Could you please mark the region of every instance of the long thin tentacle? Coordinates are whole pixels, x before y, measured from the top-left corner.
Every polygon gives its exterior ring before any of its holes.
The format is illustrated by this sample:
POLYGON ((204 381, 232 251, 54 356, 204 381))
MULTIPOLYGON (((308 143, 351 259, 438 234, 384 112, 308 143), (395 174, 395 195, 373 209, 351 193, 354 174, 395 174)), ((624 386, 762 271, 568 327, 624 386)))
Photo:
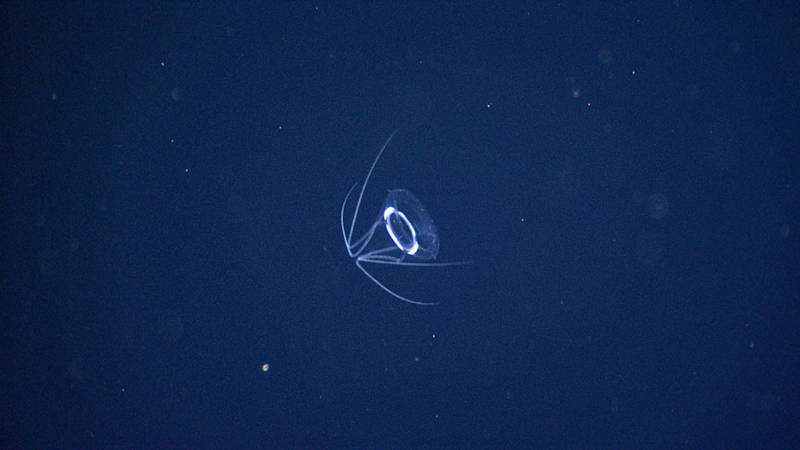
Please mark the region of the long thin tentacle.
POLYGON ((378 153, 370 168, 366 177, 362 185, 354 212, 346 242, 350 242, 352 238, 352 234, 359 210, 360 206, 366 187, 371 176, 378 161, 387 147, 389 143, 398 130, 395 130, 387 139, 378 153))
POLYGON ((349 239, 345 230, 344 219, 344 212, 345 206, 353 190, 354 190, 358 183, 355 183, 350 189, 342 203, 340 214, 340 220, 343 237, 345 243, 350 257, 355 256, 351 250, 349 239))
POLYGON ((356 263, 357 267, 366 275, 377 285, 385 291, 396 298, 405 302, 417 305, 428 306, 434 306, 440 304, 437 302, 424 302, 412 300, 406 297, 400 295, 388 288, 367 271, 360 263, 360 262, 357 258, 356 263))

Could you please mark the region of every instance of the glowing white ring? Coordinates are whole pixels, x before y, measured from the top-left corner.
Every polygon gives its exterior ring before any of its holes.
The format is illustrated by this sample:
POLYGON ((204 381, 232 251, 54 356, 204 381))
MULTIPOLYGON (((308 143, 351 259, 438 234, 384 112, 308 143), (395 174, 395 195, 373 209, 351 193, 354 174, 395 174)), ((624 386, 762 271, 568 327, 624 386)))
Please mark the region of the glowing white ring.
POLYGON ((405 253, 409 255, 415 255, 419 249, 419 245, 417 239, 416 230, 403 212, 396 209, 392 206, 389 206, 385 208, 383 215, 384 224, 388 234, 397 247, 405 253), (392 215, 396 215, 400 217, 411 232, 412 244, 409 248, 404 246, 399 240, 390 224, 389 220, 392 215))

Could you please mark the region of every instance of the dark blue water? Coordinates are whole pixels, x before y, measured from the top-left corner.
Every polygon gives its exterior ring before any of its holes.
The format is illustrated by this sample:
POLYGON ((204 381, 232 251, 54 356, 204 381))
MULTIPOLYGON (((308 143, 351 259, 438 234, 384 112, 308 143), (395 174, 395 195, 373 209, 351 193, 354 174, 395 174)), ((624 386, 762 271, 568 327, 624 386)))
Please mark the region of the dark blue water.
POLYGON ((310 446, 669 448, 783 448, 796 443, 800 392, 800 201, 799 43, 795 6, 656 4, 609 2, 426 4, 152 4, 6 4, 2 5, 2 229, 3 373, 0 445, 7 448, 251 448, 283 445, 310 446), (394 129, 399 131, 376 168, 364 197, 355 235, 360 236, 377 217, 388 189, 411 190, 435 221, 440 243, 438 261, 472 261, 468 266, 425 268, 369 266, 370 273, 403 296, 441 303, 433 308, 410 305, 390 296, 359 271, 345 250, 340 223, 340 205, 352 183, 362 181, 377 151, 394 129))

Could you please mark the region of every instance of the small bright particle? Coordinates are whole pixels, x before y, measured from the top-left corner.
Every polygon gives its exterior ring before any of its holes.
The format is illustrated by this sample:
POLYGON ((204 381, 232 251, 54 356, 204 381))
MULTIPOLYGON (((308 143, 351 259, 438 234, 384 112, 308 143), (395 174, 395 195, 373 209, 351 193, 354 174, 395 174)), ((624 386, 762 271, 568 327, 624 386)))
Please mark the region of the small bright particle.
POLYGON ((270 365, 267 363, 266 363, 262 365, 262 370, 263 372, 267 372, 269 371, 270 365))

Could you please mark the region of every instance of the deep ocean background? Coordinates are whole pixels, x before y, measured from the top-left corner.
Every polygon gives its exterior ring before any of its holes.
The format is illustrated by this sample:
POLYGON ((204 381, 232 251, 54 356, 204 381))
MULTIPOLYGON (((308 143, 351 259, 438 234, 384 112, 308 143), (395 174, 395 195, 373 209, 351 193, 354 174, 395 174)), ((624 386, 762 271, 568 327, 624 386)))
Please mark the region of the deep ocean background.
POLYGON ((327 446, 653 448, 787 448, 800 439, 800 19, 796 2, 465 2, 373 3, 138 2, 4 2, 0 7, 2 171, 2 372, 0 444, 3 448, 234 448, 327 446), (355 267, 343 243, 338 211, 349 187, 362 179, 380 147, 393 130, 398 130, 370 181, 355 234, 364 231, 376 216, 387 189, 406 188, 420 197, 440 228, 441 261, 471 260, 470 266, 428 269, 376 267, 374 273, 401 293, 442 303, 434 307, 409 306, 384 293, 355 267))

